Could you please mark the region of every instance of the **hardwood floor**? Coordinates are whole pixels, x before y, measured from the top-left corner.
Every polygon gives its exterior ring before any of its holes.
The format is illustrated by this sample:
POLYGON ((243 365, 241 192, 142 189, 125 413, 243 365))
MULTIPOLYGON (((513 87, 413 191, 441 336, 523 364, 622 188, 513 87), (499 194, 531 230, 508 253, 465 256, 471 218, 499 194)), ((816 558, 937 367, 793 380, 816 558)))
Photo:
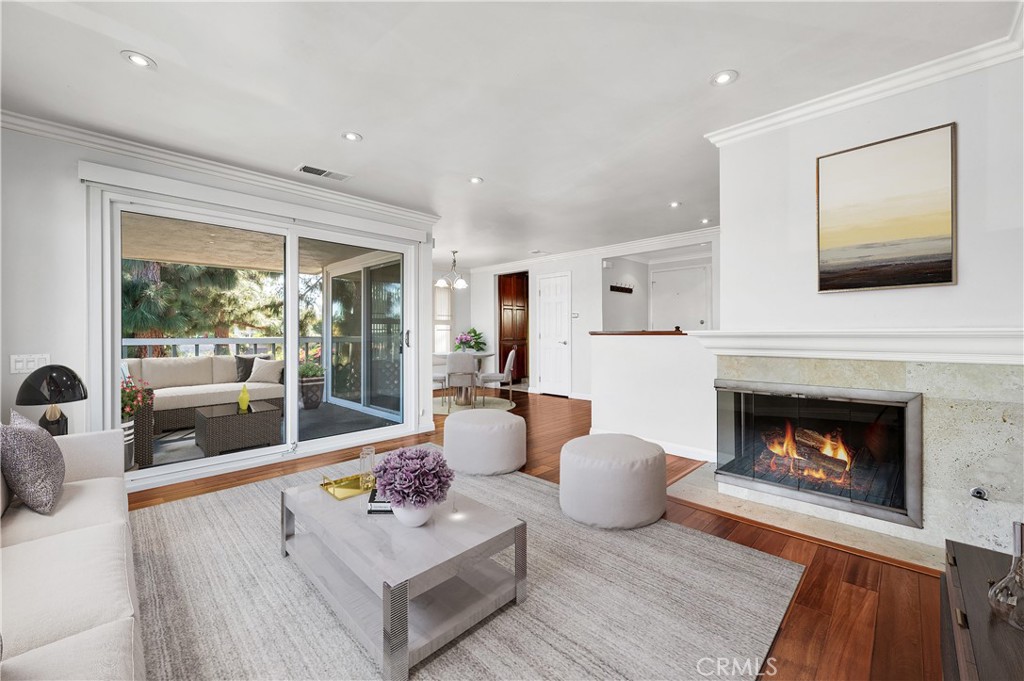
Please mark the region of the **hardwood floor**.
POLYGON ((885 680, 900 681, 941 679, 939 628, 939 578, 857 555, 828 546, 697 509, 670 498, 666 516, 668 520, 806 565, 806 570, 770 652, 777 673, 769 678, 776 680, 885 680))
MULTIPOLYGON (((752 523, 694 507, 670 498, 665 518, 670 521, 803 564, 807 568, 769 654, 778 673, 766 677, 776 681, 806 679, 836 680, 843 679, 913 680, 942 678, 939 645, 939 581, 936 577, 787 534, 752 523)), ((516 392, 516 413, 528 420, 528 460, 522 471, 553 482, 559 481, 559 451, 566 440, 589 433, 591 412, 589 402, 516 392)), ((359 447, 130 494, 130 509, 140 508, 356 458, 359 447)), ((378 451, 426 442, 443 443, 444 416, 435 416, 436 432, 377 443, 378 451)), ((700 462, 672 456, 669 461, 668 484, 699 466, 700 462)))

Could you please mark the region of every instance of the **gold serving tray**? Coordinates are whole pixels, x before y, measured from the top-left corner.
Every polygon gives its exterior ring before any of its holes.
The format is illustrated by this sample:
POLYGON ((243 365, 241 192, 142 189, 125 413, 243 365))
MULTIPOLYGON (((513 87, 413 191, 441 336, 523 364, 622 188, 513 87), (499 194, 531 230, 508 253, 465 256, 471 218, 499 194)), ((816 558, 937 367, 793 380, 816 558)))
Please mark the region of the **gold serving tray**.
POLYGON ((368 494, 373 487, 365 488, 361 485, 361 477, 360 473, 335 479, 331 479, 325 476, 320 484, 321 488, 338 500, 343 500, 363 494, 368 494))

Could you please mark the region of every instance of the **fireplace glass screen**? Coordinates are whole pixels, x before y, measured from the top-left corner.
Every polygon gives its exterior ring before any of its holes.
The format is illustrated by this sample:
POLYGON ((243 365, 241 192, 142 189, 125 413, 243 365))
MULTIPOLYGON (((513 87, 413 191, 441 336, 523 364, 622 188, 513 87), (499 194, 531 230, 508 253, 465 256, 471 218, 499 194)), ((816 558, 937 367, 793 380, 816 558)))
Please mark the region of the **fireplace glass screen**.
POLYGON ((813 494, 841 498, 853 503, 881 507, 899 512, 907 512, 906 477, 906 407, 901 405, 818 398, 804 396, 737 392, 720 389, 718 393, 718 472, 813 494))

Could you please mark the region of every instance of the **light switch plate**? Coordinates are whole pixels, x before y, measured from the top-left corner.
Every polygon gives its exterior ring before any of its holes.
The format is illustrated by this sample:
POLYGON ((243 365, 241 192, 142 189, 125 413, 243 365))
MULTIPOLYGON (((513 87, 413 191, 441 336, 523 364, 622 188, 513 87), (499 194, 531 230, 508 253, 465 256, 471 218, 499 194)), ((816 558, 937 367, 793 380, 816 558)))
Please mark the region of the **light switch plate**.
POLYGON ((28 374, 50 363, 50 356, 47 354, 25 354, 21 355, 10 355, 10 374, 28 374))

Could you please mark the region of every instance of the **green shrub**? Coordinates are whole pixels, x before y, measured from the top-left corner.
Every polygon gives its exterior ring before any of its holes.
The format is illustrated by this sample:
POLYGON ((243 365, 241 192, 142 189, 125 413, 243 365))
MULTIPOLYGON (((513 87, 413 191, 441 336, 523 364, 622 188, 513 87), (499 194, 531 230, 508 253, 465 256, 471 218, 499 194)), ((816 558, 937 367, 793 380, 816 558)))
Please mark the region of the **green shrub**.
POLYGON ((325 372, 323 367, 319 363, 313 362, 305 362, 299 366, 298 372, 300 378, 306 378, 323 377, 325 372))

